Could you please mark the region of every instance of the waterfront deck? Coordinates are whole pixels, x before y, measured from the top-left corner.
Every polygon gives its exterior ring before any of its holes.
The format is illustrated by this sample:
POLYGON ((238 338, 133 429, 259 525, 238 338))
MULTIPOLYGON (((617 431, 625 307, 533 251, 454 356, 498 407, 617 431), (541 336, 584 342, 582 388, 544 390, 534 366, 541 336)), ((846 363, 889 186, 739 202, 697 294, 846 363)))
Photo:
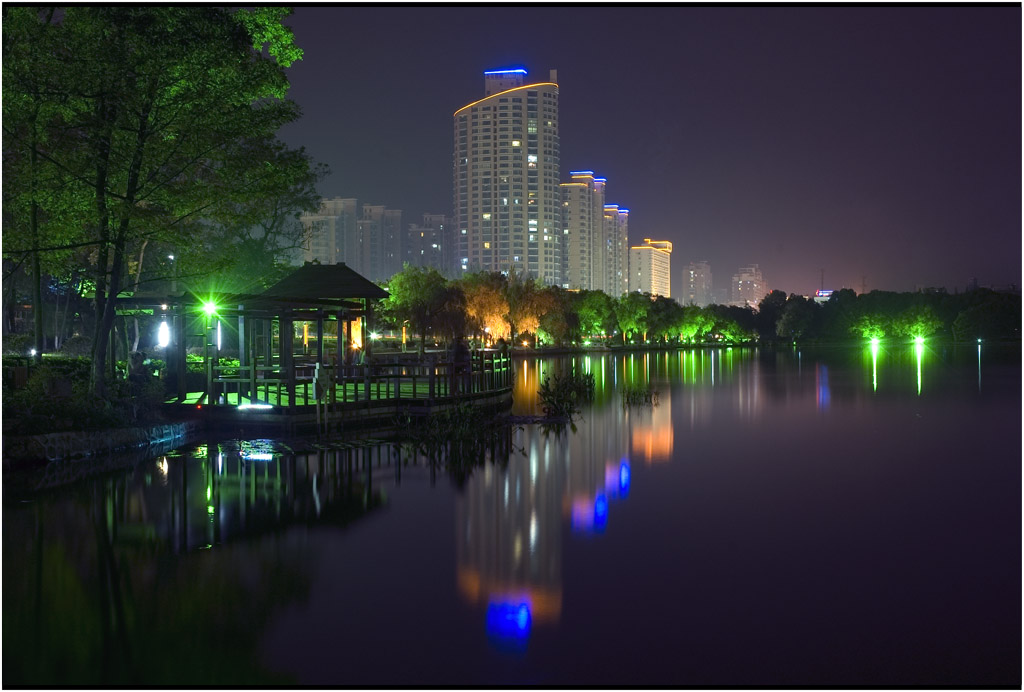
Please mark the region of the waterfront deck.
POLYGON ((270 366, 222 366, 211 364, 209 383, 202 391, 190 391, 167 400, 165 408, 181 416, 202 418, 211 422, 260 425, 280 425, 290 428, 307 428, 314 425, 319 430, 329 431, 343 424, 377 424, 397 416, 415 417, 466 403, 499 407, 510 403, 514 369, 510 355, 496 351, 476 351, 467 362, 455 363, 444 353, 429 353, 421 359, 412 354, 377 356, 371 364, 334 366, 296 360, 286 369, 270 366))

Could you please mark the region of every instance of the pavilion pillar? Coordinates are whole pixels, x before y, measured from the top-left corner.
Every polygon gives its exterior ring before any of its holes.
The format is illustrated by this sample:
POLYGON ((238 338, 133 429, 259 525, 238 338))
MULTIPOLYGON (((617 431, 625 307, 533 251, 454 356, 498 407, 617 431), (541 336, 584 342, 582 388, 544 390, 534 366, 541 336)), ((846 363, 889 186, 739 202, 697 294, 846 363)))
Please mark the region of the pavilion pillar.
POLYGON ((322 311, 319 311, 317 318, 317 361, 322 367, 324 364, 324 347, 323 343, 324 335, 324 317, 322 311))
POLYGON ((238 318, 237 318, 239 370, 238 375, 239 380, 238 397, 238 405, 242 404, 242 397, 247 394, 251 400, 252 397, 251 390, 247 391, 247 387, 242 384, 243 381, 247 381, 250 379, 243 376, 246 366, 252 366, 251 358, 248 353, 248 346, 250 341, 246 332, 247 322, 244 315, 244 305, 240 304, 238 306, 238 318))
POLYGON ((288 407, 293 408, 295 401, 295 391, 296 385, 293 358, 294 339, 293 330, 293 321, 290 309, 286 309, 280 319, 280 359, 282 374, 286 380, 286 391, 288 398, 288 407))

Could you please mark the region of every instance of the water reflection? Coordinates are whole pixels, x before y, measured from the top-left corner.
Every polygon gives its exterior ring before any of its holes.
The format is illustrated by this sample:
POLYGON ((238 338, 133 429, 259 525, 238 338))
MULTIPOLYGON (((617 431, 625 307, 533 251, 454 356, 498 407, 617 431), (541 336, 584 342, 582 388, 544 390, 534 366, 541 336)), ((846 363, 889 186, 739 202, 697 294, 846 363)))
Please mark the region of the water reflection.
POLYGON ((373 489, 372 461, 390 450, 353 448, 305 455, 285 454, 268 441, 217 442, 162 456, 123 472, 77 486, 75 490, 4 508, 4 632, 20 636, 4 636, 4 684, 111 686, 149 684, 280 684, 288 681, 264 670, 254 658, 260 635, 276 612, 308 594, 313 565, 317 560, 294 535, 280 532, 289 525, 315 523, 341 526, 382 505, 382 495, 373 489))

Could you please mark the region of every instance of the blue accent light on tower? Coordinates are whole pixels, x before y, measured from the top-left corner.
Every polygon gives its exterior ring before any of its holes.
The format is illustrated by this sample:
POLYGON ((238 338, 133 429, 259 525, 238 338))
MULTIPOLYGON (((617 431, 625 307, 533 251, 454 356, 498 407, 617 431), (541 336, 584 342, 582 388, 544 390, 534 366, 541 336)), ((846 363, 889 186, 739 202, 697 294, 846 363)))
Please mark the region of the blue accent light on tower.
POLYGON ((517 73, 525 75, 527 74, 527 70, 524 68, 505 68, 507 69, 502 69, 486 71, 484 73, 485 75, 508 74, 517 73))

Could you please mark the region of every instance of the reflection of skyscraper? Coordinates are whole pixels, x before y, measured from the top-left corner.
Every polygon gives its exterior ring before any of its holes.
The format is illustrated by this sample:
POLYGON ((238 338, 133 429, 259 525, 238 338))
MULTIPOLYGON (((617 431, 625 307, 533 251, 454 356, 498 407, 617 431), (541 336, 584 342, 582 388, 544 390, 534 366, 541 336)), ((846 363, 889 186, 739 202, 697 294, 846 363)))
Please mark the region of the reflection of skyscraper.
POLYGON ((674 441, 674 428, 672 418, 672 401, 671 396, 660 397, 657 406, 635 408, 630 411, 631 427, 631 444, 632 460, 637 461, 642 460, 648 464, 666 462, 671 458, 674 441))
POLYGON ((517 626, 520 610, 525 604, 526 622, 556 622, 560 616, 562 596, 561 571, 561 465, 566 455, 560 453, 560 441, 535 435, 527 441, 528 459, 515 459, 504 468, 488 463, 470 478, 456 507, 458 536, 456 543, 458 588, 467 601, 485 606, 500 613, 504 611, 513 613, 512 624, 517 626))

